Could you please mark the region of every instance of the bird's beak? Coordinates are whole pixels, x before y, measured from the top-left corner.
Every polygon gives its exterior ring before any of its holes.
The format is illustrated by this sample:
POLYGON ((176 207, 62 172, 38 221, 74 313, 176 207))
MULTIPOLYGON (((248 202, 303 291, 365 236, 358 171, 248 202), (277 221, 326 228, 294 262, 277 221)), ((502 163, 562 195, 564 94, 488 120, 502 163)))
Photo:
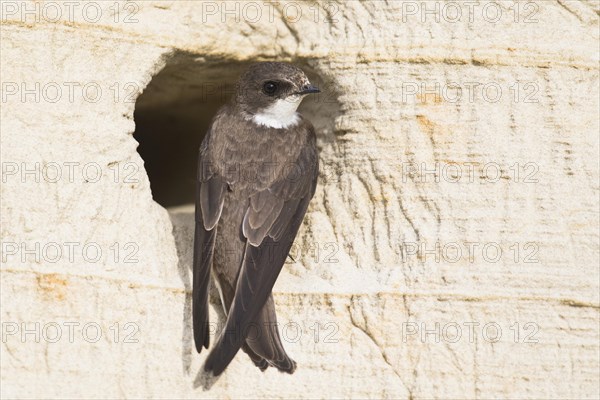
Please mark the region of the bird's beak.
POLYGON ((314 93, 319 93, 320 91, 318 88, 310 84, 309 84, 305 86, 296 94, 302 95, 314 93))

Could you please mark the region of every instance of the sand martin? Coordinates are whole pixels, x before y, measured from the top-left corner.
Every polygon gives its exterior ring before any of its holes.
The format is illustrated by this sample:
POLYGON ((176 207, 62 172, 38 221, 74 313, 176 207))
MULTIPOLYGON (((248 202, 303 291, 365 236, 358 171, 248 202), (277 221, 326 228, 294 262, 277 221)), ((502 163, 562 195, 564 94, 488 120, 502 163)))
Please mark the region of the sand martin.
POLYGON ((216 376, 223 372, 241 347, 262 371, 271 366, 283 372, 293 373, 297 365, 285 352, 278 331, 272 289, 286 259, 315 190, 318 173, 318 158, 315 133, 312 124, 296 111, 305 95, 320 91, 310 83, 303 70, 290 64, 277 62, 265 62, 252 65, 239 79, 234 96, 216 114, 200 147, 197 177, 193 273, 193 324, 195 345, 198 352, 209 347, 208 293, 211 271, 227 318, 225 325, 207 357, 204 368, 216 376))

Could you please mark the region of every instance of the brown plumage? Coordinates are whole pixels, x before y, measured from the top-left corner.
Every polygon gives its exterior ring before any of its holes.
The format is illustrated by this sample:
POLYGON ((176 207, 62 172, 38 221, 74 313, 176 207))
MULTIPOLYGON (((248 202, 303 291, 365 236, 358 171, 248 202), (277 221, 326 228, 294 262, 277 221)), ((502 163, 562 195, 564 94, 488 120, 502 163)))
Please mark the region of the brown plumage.
POLYGON ((216 282, 227 318, 226 324, 205 361, 205 370, 217 375, 222 373, 241 347, 261 370, 273 366, 284 372, 293 373, 297 364, 286 354, 276 327, 276 315, 271 291, 285 261, 316 187, 318 171, 318 159, 314 127, 294 110, 305 95, 317 92, 300 69, 290 64, 268 62, 254 64, 241 77, 232 100, 218 111, 200 148, 196 200, 196 223, 193 274, 193 321, 195 345, 198 352, 209 347, 208 322, 208 285, 211 272, 216 282))

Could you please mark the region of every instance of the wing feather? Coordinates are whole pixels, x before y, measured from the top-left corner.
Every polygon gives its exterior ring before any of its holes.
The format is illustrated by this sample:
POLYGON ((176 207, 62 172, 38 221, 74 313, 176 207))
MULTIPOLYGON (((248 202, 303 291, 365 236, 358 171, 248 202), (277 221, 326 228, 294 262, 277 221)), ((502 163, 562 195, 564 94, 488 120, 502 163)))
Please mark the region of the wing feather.
POLYGON ((194 339, 196 350, 200 353, 203 347, 208 348, 209 344, 208 305, 208 289, 218 221, 221 215, 226 184, 223 178, 210 169, 206 154, 206 150, 210 136, 210 130, 201 147, 199 155, 197 180, 196 185, 195 226, 193 264, 193 276, 192 309, 194 339))
POLYGON ((247 239, 247 244, 243 262, 238 278, 233 302, 228 315, 227 322, 215 346, 210 352, 205 364, 205 370, 212 371, 215 376, 222 373, 245 341, 250 325, 254 321, 264 305, 283 266, 315 190, 318 172, 318 158, 313 141, 303 148, 296 163, 302 173, 293 177, 288 176, 266 189, 251 196, 242 226, 243 233, 247 239))

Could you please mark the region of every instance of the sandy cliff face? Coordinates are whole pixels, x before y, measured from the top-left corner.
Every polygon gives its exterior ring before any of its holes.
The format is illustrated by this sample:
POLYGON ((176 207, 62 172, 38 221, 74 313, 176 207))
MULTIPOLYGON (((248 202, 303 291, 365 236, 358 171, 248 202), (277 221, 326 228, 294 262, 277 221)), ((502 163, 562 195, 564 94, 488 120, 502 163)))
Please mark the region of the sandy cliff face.
MULTIPOLYGON (((521 398, 532 397, 597 398, 599 369, 598 62, 598 2, 560 0, 532 2, 367 2, 289 3, 172 1, 108 2, 1 2, 1 36, 2 292, 2 397, 222 397, 521 398), (303 113, 317 125, 322 168, 319 185, 293 252, 274 289, 284 344, 300 366, 293 376, 257 370, 246 356, 240 353, 209 393, 193 386, 204 357, 193 352, 190 317, 191 209, 195 154, 211 115, 225 101, 238 74, 250 61, 287 60, 304 68, 325 92, 303 106, 303 113)), ((211 316, 217 327, 222 316, 215 296, 211 316)))

